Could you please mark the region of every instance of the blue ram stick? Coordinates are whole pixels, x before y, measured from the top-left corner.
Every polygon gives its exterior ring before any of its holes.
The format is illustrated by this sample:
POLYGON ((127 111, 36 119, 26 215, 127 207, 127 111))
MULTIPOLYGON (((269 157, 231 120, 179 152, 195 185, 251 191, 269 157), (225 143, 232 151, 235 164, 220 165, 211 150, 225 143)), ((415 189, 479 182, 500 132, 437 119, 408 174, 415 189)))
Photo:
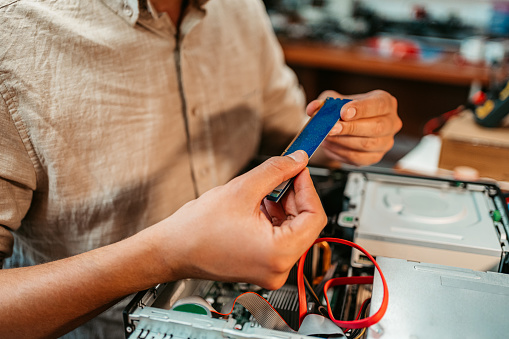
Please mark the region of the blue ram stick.
MULTIPOLYGON (((346 99, 336 99, 328 97, 320 109, 307 123, 297 136, 293 140, 282 154, 282 156, 293 153, 298 150, 304 150, 307 154, 310 159, 314 153, 326 137, 337 121, 340 120, 340 112, 342 107, 352 100, 346 99)), ((293 181, 293 178, 282 183, 273 190, 266 198, 272 201, 278 202, 291 185, 293 181)))

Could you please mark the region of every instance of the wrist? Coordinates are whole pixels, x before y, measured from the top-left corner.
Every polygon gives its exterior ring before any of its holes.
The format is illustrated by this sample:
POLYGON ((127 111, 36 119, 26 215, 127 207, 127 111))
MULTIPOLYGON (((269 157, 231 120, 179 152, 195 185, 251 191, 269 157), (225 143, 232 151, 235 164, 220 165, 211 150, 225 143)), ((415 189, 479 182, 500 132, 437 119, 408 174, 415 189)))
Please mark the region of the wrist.
POLYGON ((182 272, 183 262, 182 264, 185 248, 183 241, 186 237, 178 234, 178 230, 172 217, 169 217, 135 235, 133 239, 140 250, 143 260, 146 264, 147 272, 149 274, 154 285, 160 283, 178 280, 184 278, 182 272))

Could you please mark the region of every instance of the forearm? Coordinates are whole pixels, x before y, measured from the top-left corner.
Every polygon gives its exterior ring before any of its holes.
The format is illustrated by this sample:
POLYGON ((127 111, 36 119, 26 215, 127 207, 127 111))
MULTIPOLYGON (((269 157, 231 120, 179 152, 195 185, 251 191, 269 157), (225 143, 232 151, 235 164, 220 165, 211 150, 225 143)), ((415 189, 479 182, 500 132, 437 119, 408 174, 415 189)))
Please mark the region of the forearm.
POLYGON ((298 151, 288 156, 273 158, 247 173, 234 179, 229 183, 206 192, 199 198, 184 205, 170 217, 121 242, 66 259, 33 267, 0 271, 0 338, 24 338, 55 337, 85 322, 116 300, 131 293, 148 288, 162 282, 188 278, 212 279, 226 281, 244 281, 271 289, 279 288, 286 280, 289 272, 299 257, 312 243, 326 223, 327 219, 306 167, 308 158, 304 151, 298 151), (263 199, 276 185, 295 176, 294 185, 280 204, 268 202, 263 199), (280 222, 273 224, 274 217, 280 222))
POLYGON ((0 338, 18 338, 55 337, 69 331, 90 319, 105 309, 115 301, 128 294, 156 285, 162 277, 157 275, 158 256, 152 255, 151 232, 143 232, 139 234, 117 243, 69 258, 32 267, 14 269, 0 270, 0 338))

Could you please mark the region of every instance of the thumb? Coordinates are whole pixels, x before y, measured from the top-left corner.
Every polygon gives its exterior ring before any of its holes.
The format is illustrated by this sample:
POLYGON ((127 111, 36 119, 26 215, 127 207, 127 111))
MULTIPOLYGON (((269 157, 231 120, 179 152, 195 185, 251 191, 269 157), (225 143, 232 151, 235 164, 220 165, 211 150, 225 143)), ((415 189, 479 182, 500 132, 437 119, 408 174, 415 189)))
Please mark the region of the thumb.
POLYGON ((320 100, 316 99, 318 100, 314 100, 309 103, 306 108, 306 114, 311 117, 312 116, 323 106, 324 102, 324 100, 320 100))
POLYGON ((243 187, 249 187, 250 189, 245 190, 251 197, 255 196, 258 202, 260 201, 276 187, 284 181, 289 179, 295 176, 305 168, 308 162, 308 156, 306 152, 301 150, 299 150, 291 154, 285 156, 273 157, 263 163, 250 171, 239 177, 240 183, 243 187))

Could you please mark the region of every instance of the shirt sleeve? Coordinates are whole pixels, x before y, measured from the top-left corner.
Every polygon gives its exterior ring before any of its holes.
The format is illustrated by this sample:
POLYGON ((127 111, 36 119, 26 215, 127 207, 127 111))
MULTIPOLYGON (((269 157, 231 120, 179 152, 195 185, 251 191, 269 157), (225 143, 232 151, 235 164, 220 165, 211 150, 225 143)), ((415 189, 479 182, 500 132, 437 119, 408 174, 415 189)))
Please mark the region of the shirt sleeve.
POLYGON ((286 65, 282 49, 275 35, 271 24, 265 9, 261 5, 260 22, 264 23, 262 28, 263 32, 260 45, 260 59, 262 63, 264 90, 263 98, 264 102, 264 113, 262 143, 260 153, 270 155, 277 155, 281 153, 302 127, 308 119, 305 113, 305 96, 303 91, 294 72, 286 65))
POLYGON ((14 95, 2 81, 2 77, 0 77, 0 187, 0 269, 2 266, 3 260, 12 254, 13 244, 13 236, 12 232, 19 228, 22 220, 28 211, 36 185, 36 176, 34 168, 18 129, 21 123, 16 124, 13 119, 17 112, 17 101, 14 95))

